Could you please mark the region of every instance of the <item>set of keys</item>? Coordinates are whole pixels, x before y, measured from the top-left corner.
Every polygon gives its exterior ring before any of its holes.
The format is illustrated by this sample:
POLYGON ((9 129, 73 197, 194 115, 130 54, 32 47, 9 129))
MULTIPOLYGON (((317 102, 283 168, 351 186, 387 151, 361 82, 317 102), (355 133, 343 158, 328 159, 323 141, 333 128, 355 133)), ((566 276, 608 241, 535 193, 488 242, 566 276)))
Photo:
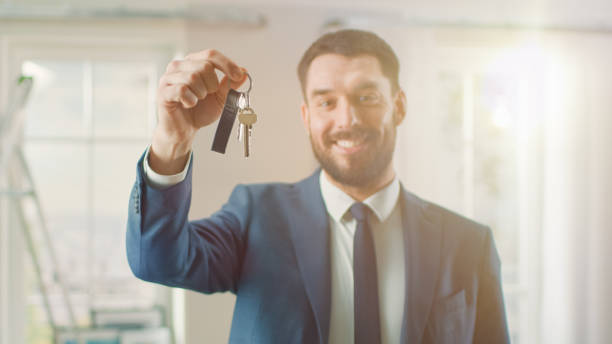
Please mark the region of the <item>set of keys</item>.
POLYGON ((249 94, 252 88, 253 83, 250 75, 247 73, 249 81, 249 89, 245 92, 240 92, 233 89, 229 90, 224 108, 220 119, 217 128, 213 142, 212 150, 221 153, 225 153, 227 144, 236 116, 238 116, 239 125, 238 132, 238 140, 244 143, 244 157, 250 156, 253 125, 257 120, 257 116, 250 106, 250 98, 249 94))
MULTIPOLYGON (((243 93, 241 99, 240 97, 239 106, 238 119, 239 123, 238 136, 238 141, 244 142, 244 156, 249 158, 250 152, 250 148, 253 124, 255 124, 257 120, 257 116, 254 112, 250 105, 249 93, 251 88, 252 81, 246 93, 243 93)), ((249 75, 249 81, 251 80, 249 75)))

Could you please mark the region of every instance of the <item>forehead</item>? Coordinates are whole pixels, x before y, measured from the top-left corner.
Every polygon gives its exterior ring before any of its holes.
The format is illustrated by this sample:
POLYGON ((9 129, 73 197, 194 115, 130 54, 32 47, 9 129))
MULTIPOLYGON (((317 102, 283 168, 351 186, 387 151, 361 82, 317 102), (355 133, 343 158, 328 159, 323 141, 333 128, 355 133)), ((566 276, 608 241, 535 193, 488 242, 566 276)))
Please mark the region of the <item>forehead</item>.
POLYGON ((317 89, 339 89, 337 88, 356 86, 363 83, 372 83, 383 88, 390 87, 390 83, 383 73, 380 63, 376 57, 369 55, 360 55, 349 57, 338 54, 323 54, 313 59, 308 70, 306 88, 308 94, 317 89))

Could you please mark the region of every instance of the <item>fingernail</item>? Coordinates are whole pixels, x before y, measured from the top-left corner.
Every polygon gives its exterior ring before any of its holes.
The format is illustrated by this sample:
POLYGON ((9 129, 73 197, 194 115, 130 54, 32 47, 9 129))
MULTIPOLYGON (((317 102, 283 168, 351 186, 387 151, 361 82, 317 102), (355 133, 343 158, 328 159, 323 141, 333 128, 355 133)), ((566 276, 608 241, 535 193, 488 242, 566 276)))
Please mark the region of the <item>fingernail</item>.
POLYGON ((193 94, 189 94, 188 97, 190 102, 194 107, 197 104, 198 100, 197 96, 196 96, 193 94))

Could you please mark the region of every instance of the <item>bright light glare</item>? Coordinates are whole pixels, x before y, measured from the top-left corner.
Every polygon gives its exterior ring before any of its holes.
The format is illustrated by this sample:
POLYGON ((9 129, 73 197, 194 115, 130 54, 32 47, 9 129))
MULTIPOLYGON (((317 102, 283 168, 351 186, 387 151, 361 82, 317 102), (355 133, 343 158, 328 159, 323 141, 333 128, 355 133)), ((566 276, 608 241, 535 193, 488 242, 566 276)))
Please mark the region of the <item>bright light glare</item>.
POLYGON ((54 81, 55 77, 55 73, 52 71, 42 66, 31 61, 25 61, 22 65, 22 74, 28 76, 34 77, 34 82, 33 86, 38 90, 45 89, 54 81))
POLYGON ((551 95, 551 86, 558 90, 559 85, 552 85, 552 80, 558 80, 563 72, 560 61, 559 56, 537 39, 531 39, 510 48, 502 50, 492 56, 485 68, 485 73, 494 83, 484 86, 490 88, 484 90, 489 98, 487 102, 491 109, 493 124, 504 129, 514 128, 520 133, 529 132, 542 124, 551 108, 550 99, 555 99, 556 95, 551 95), (521 115, 520 111, 527 111, 521 115), (522 116, 524 120, 518 120, 522 116))

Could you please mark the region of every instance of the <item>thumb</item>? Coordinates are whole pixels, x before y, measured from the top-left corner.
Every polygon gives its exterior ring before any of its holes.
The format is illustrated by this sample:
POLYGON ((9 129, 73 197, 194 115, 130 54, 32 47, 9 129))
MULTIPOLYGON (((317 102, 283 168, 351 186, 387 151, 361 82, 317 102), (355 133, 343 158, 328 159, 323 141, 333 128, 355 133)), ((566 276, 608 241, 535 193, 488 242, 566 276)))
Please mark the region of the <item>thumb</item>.
POLYGON ((224 75, 220 83, 218 91, 223 97, 225 97, 229 91, 231 84, 230 86, 230 81, 228 77, 224 75))
POLYGON ((246 68, 242 68, 241 66, 242 76, 239 80, 229 80, 231 81, 230 86, 231 87, 237 90, 239 88, 247 81, 248 77, 246 68))
POLYGON ((224 76, 221 81, 218 89, 216 93, 217 96, 220 104, 224 104, 226 100, 230 87, 230 81, 228 77, 224 76))

